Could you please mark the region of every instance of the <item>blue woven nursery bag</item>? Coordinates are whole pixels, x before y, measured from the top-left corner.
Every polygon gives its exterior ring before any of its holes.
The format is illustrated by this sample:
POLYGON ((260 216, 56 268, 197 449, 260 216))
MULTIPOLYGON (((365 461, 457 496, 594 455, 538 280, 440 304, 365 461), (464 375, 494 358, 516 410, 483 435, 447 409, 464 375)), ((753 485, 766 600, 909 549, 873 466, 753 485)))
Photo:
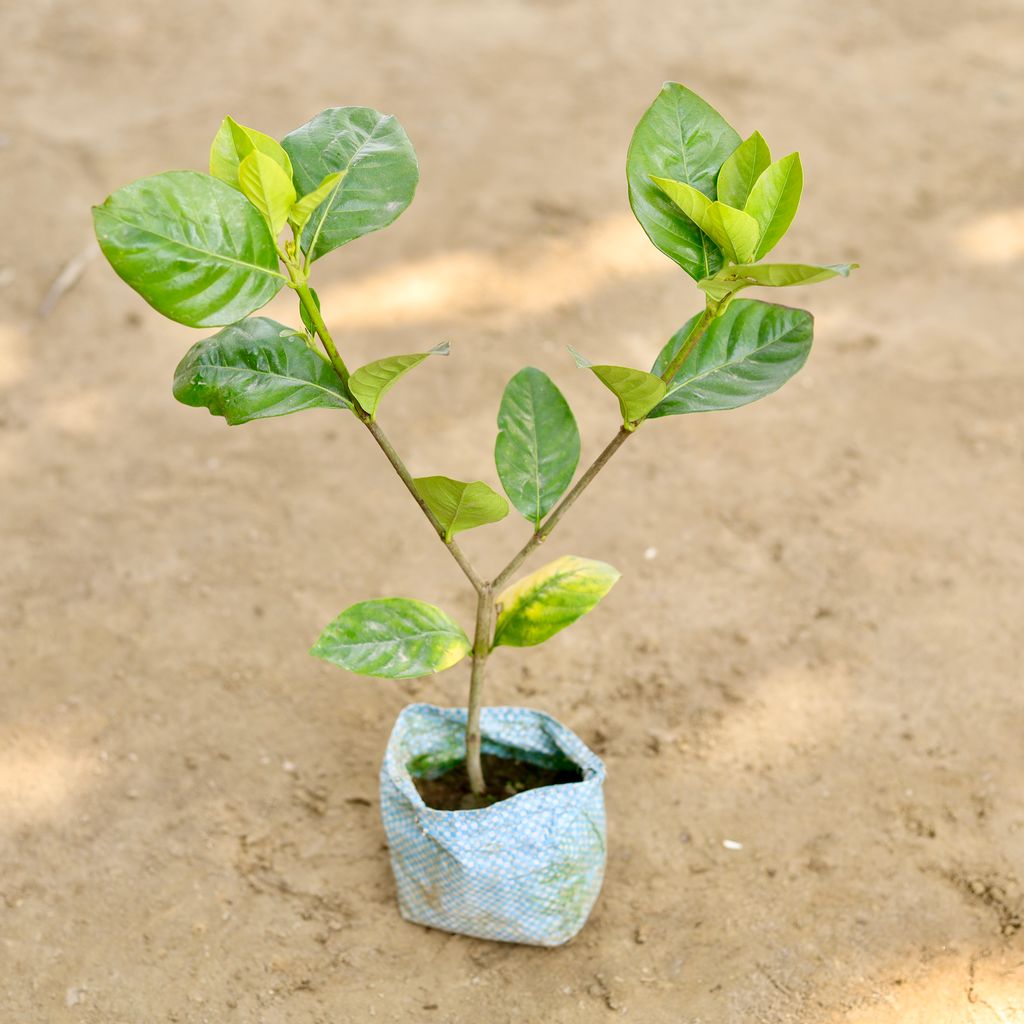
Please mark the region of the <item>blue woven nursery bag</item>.
POLYGON ((415 703, 402 710, 391 734, 381 772, 381 813, 389 845, 401 914, 406 920, 438 929, 486 939, 546 946, 562 945, 582 928, 599 893, 604 874, 606 835, 603 789, 604 764, 573 732, 543 712, 517 707, 487 707, 481 714, 482 752, 548 767, 564 767, 567 760, 581 769, 582 781, 533 789, 479 810, 442 811, 427 807, 414 786, 413 777, 436 777, 464 759, 466 710, 415 703))

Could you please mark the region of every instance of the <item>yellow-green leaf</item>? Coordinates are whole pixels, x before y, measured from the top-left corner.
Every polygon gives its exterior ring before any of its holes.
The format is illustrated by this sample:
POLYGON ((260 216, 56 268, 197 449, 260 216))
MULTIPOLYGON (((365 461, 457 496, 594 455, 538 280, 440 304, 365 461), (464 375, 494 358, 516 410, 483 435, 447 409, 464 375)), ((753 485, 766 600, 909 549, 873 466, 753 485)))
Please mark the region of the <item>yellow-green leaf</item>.
POLYGON ((620 573, 607 563, 571 556, 563 556, 508 587, 497 597, 498 613, 493 644, 520 647, 539 644, 574 622, 595 607, 620 577, 620 573))
POLYGON ((382 678, 413 678, 445 670, 460 661, 470 651, 470 642, 459 625, 442 610, 428 603, 409 599, 389 598, 361 602, 347 609, 325 628, 310 653, 350 671, 382 678))
POLYGON ((621 366, 593 364, 573 348, 568 347, 578 367, 588 369, 617 397, 624 426, 631 429, 655 407, 665 394, 667 384, 658 377, 644 371, 621 366))
POLYGON ((756 181, 771 162, 769 147, 759 132, 755 131, 751 136, 741 143, 722 165, 717 181, 717 196, 718 200, 734 208, 742 210, 756 181))
POLYGON ((750 215, 718 201, 711 204, 707 220, 709 234, 731 263, 745 263, 752 260, 760 235, 758 222, 750 215))
POLYGON ((288 218, 296 230, 300 234, 314 212, 327 199, 340 183, 346 172, 341 171, 327 175, 314 190, 300 198, 293 206, 288 218))
POLYGON ((255 149, 274 160, 292 179, 292 166, 288 154, 278 142, 266 134, 239 124, 228 115, 223 121, 211 145, 210 160, 210 173, 240 191, 239 166, 243 158, 255 149))
POLYGON ((239 166, 239 184, 242 192, 264 217, 276 237, 284 227, 296 198, 294 185, 291 178, 277 162, 259 150, 254 149, 243 158, 239 166))
POLYGON ((499 521, 508 515, 508 502, 482 481, 464 482, 441 476, 419 477, 414 481, 417 491, 438 520, 445 532, 445 540, 449 541, 454 533, 479 526, 499 521))
POLYGON ((372 420, 383 396, 399 378, 433 354, 448 355, 450 351, 450 343, 444 342, 427 352, 389 357, 369 363, 352 373, 348 381, 349 390, 372 420))
POLYGON ((756 260, 762 259, 786 233, 795 215, 802 191, 803 176, 799 153, 793 153, 770 165, 760 176, 755 183, 744 207, 745 212, 757 219, 760 230, 760 238, 754 256, 756 260))
POLYGON ((859 264, 815 265, 793 264, 759 264, 734 264, 713 277, 698 282, 699 287, 715 300, 750 286, 780 287, 815 284, 838 276, 846 277, 859 264))

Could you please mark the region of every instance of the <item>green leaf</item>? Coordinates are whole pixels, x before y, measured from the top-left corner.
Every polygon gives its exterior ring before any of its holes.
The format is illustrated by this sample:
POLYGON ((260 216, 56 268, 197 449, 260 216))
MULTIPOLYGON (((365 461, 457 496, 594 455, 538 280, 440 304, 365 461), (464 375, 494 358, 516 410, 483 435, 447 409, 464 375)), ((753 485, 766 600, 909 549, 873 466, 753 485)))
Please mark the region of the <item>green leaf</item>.
POLYGON ((846 277, 859 264, 815 265, 793 264, 738 264, 727 268, 714 278, 699 282, 699 286, 713 298, 752 286, 781 287, 818 283, 839 276, 846 277))
MULTIPOLYGON (((665 396, 649 415, 650 419, 673 415, 731 409, 750 403, 775 391, 802 367, 810 350, 813 331, 813 319, 807 311, 751 300, 736 299, 712 322, 703 338, 690 353, 669 385, 665 396)), ((659 355, 652 369, 655 374, 663 373, 685 342, 698 317, 694 316, 672 337, 659 355)))
POLYGON ((117 274, 159 312, 176 321, 194 327, 219 326, 235 322, 269 302, 286 281, 279 271, 274 239, 260 214, 244 196, 216 178, 193 171, 174 171, 139 180, 116 191, 101 205, 93 208, 94 227, 101 249, 117 274))
POLYGON ((717 179, 717 196, 720 201, 735 209, 742 210, 756 181, 771 162, 769 147, 759 132, 755 132, 736 148, 722 166, 717 179))
POLYGON ((190 406, 208 408, 212 415, 223 416, 230 426, 313 408, 352 408, 351 401, 333 368, 307 347, 305 340, 292 329, 268 318, 253 317, 226 328, 193 346, 178 365, 174 375, 173 394, 178 401, 190 406))
POLYGON ((445 540, 450 541, 454 533, 502 520, 508 513, 508 502, 482 481, 464 482, 441 476, 431 476, 413 479, 418 492, 440 523, 445 532, 445 540))
POLYGON ((325 628, 310 653, 350 671, 382 678, 412 678, 438 672, 455 665, 469 652, 471 645, 464 632, 452 618, 435 606, 417 600, 390 598, 358 603, 347 609, 325 628))
POLYGON ((383 396, 399 378, 432 355, 436 354, 448 356, 451 344, 444 342, 427 352, 389 357, 369 363, 352 373, 348 383, 349 390, 363 409, 372 419, 383 396))
POLYGON ((300 234, 310 218, 317 209, 328 197, 344 176, 344 172, 336 172, 326 176, 317 187, 297 201, 288 215, 288 219, 300 234))
MULTIPOLYGON (((315 338, 316 334, 316 327, 306 308, 305 304, 299 299, 299 307, 300 317, 305 328, 311 338, 315 338)), ((320 311, 321 307, 317 291, 310 286, 310 292, 317 310, 320 311)))
POLYGON ((546 640, 574 622, 595 607, 620 577, 620 573, 607 563, 571 556, 563 556, 512 585, 497 597, 498 611, 493 646, 533 646, 546 640))
POLYGON ((271 229, 271 233, 276 237, 284 227, 296 198, 296 192, 291 178, 278 163, 254 148, 241 162, 239 168, 239 180, 241 191, 261 213, 271 229))
POLYGON ((365 107, 329 108, 289 135, 281 142, 293 161, 295 183, 301 195, 311 192, 331 173, 343 171, 344 177, 328 201, 323 203, 308 223, 302 237, 303 250, 311 253, 314 260, 348 242, 392 223, 411 202, 418 179, 418 164, 410 141, 396 118, 365 107))
POLYGON ((573 413, 561 392, 548 376, 539 369, 527 367, 513 376, 504 390, 497 419, 499 430, 495 446, 495 462, 503 488, 517 510, 537 526, 570 484, 578 463, 580 452, 580 435, 573 413))
POLYGON ((721 255, 715 246, 689 218, 680 216, 679 210, 651 179, 655 176, 686 183, 713 200, 716 196, 716 182, 721 166, 740 143, 740 137, 712 107, 691 91, 676 83, 666 83, 635 129, 627 157, 627 176, 631 209, 653 244, 682 267, 695 281, 712 275, 723 265, 721 255))
POLYGON ((224 119, 211 145, 210 160, 210 173, 234 188, 240 190, 239 169, 241 161, 255 149, 275 161, 291 180, 292 176, 292 166, 287 153, 277 141, 264 133, 238 124, 229 116, 224 119))
POLYGON ((793 153, 770 165, 755 182, 744 208, 759 223, 760 235, 754 258, 760 261, 786 233, 796 213, 802 191, 803 177, 799 153, 793 153))
POLYGON ((630 429, 653 409, 666 393, 666 385, 659 377, 641 370, 618 366, 593 364, 570 346, 569 350, 579 367, 589 369, 618 399, 624 426, 630 429))

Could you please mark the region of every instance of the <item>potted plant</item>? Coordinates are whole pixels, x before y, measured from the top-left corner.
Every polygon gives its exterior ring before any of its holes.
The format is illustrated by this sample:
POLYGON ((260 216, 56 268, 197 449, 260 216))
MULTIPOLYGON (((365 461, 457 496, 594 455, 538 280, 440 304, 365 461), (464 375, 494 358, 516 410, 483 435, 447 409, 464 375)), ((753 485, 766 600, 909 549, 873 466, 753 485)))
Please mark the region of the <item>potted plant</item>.
POLYGON ((430 356, 449 349, 387 356, 351 371, 325 323, 310 277, 315 262, 334 249, 391 223, 411 201, 419 175, 413 147, 396 119, 362 107, 329 108, 279 142, 226 117, 212 143, 209 174, 174 170, 121 187, 92 212, 101 248, 116 272, 156 310, 186 326, 223 328, 192 346, 175 371, 173 396, 236 424, 316 408, 344 411, 370 433, 477 594, 472 640, 449 614, 430 603, 403 597, 374 598, 351 605, 323 630, 311 653, 356 673, 387 678, 418 677, 470 660, 470 684, 466 709, 415 704, 402 710, 389 741, 381 774, 381 804, 402 914, 414 922, 486 938, 546 945, 564 943, 582 927, 601 886, 606 852, 602 762, 572 731, 539 710, 482 706, 486 665, 496 647, 539 645, 595 607, 620 576, 605 562, 565 554, 522 578, 516 574, 620 447, 650 420, 682 414, 736 408, 775 391, 804 364, 812 341, 812 316, 803 310, 736 297, 746 287, 808 284, 848 273, 851 267, 761 262, 789 228, 800 198, 803 174, 797 153, 774 161, 757 131, 745 140, 707 103, 682 85, 668 83, 636 126, 626 161, 630 204, 650 240, 697 282, 704 304, 657 353, 650 370, 574 359, 610 391, 618 403, 619 424, 612 439, 574 484, 581 438, 566 400, 546 372, 528 366, 507 382, 498 412, 495 464, 505 497, 485 482, 411 473, 377 421, 389 389, 430 356), (530 524, 527 540, 500 572, 487 580, 471 565, 455 535, 505 518, 510 503, 530 524), (285 286, 297 294, 301 327, 253 315, 285 286))

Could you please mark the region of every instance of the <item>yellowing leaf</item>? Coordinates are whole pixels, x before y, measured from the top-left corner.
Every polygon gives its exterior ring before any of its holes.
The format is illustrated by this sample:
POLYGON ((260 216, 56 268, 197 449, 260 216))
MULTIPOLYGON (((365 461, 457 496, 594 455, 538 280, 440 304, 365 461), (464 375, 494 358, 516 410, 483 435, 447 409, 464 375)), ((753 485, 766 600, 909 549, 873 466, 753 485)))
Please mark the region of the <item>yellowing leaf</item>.
POLYGON ((346 173, 342 171, 327 175, 315 189, 297 201, 290 212, 288 218, 299 234, 316 210, 330 195, 338 185, 346 173))
POLYGON ((571 556, 563 556, 508 587, 496 598, 499 609, 493 644, 520 647, 539 644, 574 622, 595 607, 620 577, 620 573, 607 563, 571 556))
POLYGON ((508 515, 508 502, 482 481, 464 482, 441 476, 419 477, 414 481, 417 491, 438 520, 445 532, 445 540, 449 541, 454 533, 475 527, 499 521, 508 515))
POLYGON ((284 227, 296 197, 293 182, 278 163, 259 150, 253 149, 239 164, 239 184, 242 192, 264 217, 271 229, 272 234, 276 237, 284 227))

